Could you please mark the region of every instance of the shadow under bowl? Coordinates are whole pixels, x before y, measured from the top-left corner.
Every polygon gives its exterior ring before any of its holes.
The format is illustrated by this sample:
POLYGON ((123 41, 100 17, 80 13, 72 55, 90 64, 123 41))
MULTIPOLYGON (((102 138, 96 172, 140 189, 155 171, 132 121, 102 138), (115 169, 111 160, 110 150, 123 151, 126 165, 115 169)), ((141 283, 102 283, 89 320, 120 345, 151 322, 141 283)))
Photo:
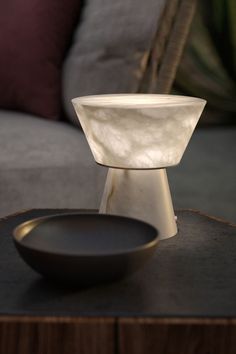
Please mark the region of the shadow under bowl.
POLYGON ((19 253, 26 263, 31 266, 34 270, 46 277, 62 284, 69 284, 79 286, 86 286, 118 279, 124 276, 132 273, 139 269, 150 257, 156 248, 159 239, 157 230, 152 226, 142 221, 130 218, 112 215, 102 214, 88 214, 74 213, 72 214, 64 214, 42 217, 30 220, 21 224, 14 229, 13 236, 15 245, 19 253))

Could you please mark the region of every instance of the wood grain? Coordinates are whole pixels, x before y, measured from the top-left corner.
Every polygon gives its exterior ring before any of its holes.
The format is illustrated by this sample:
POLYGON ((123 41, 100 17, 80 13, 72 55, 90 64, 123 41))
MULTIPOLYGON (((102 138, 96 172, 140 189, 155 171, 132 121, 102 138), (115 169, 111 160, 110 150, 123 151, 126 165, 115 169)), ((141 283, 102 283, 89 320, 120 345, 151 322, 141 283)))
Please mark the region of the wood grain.
POLYGON ((194 354, 234 354, 236 350, 236 319, 213 319, 201 318, 197 319, 173 318, 165 318, 161 319, 155 318, 83 318, 61 317, 38 317, 16 316, 1 316, 0 321, 0 354, 47 354, 51 353, 62 354, 66 353, 93 354, 194 354))
POLYGON ((142 354, 146 353, 165 354, 236 354, 236 320, 220 319, 154 319, 119 319, 118 332, 119 337, 118 341, 120 354, 142 354))
POLYGON ((25 317, 5 316, 0 318, 0 354, 77 354, 114 354, 114 320, 101 318, 71 318, 65 317, 61 318, 45 317, 25 317))

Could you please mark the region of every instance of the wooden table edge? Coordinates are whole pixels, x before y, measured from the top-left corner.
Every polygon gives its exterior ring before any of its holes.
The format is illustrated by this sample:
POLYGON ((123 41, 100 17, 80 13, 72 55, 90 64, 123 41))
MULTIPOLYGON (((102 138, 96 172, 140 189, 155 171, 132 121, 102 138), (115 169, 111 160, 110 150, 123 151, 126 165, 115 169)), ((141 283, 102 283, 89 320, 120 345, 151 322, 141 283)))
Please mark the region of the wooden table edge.
POLYGON ((188 318, 182 317, 122 317, 124 316, 118 317, 111 317, 75 316, 39 316, 29 315, 31 316, 23 315, 0 315, 0 323, 58 323, 83 324, 87 323, 112 324, 146 324, 169 325, 212 325, 210 324, 219 325, 236 325, 236 318, 220 317, 190 317, 188 318))
MULTIPOLYGON (((40 211, 51 212, 59 213, 80 212, 98 212, 98 210, 96 209, 90 209, 62 208, 59 209, 55 208, 34 208, 32 209, 25 209, 12 214, 10 214, 0 218, 0 222, 6 220, 10 219, 10 218, 26 214, 30 212, 38 212, 36 211, 42 212, 40 211)), ((218 222, 223 223, 229 226, 236 227, 236 224, 233 223, 222 218, 211 215, 208 214, 197 209, 187 208, 179 208, 174 211, 176 212, 192 212, 192 213, 200 215, 207 218, 218 222)))

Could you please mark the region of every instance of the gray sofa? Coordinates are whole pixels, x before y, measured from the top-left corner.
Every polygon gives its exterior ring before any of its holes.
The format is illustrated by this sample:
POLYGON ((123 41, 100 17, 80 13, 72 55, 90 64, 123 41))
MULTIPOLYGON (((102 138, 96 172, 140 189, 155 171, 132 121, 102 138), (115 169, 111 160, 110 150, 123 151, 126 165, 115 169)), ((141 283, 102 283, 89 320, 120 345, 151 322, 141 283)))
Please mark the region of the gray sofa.
POLYGON ((23 113, 7 111, 0 111, 0 217, 23 209, 34 208, 94 208, 98 206, 107 170, 96 165, 93 159, 72 107, 71 99, 78 96, 90 94, 125 92, 137 92, 142 76, 144 64, 159 26, 160 19, 164 11, 166 0, 148 0, 144 2, 140 0, 121 0, 114 2, 107 0, 86 0, 83 7, 80 22, 74 34, 72 44, 65 59, 62 75, 62 98, 68 122, 53 122, 23 113))
POLYGON ((34 208, 92 208, 97 207, 106 171, 99 167, 94 162, 83 134, 80 129, 67 123, 59 122, 54 122, 20 113, 0 111, 0 147, 1 151, 0 160, 0 194, 1 198, 0 207, 0 215, 2 216, 25 209, 34 208))
POLYGON ((222 127, 197 128, 192 138, 180 164, 177 167, 169 168, 169 180, 172 192, 174 206, 177 208, 190 208, 197 209, 209 214, 236 224, 236 152, 236 126, 231 126, 222 127))
MULTIPOLYGON (((70 102, 73 97, 90 94, 126 92, 139 92, 143 77, 143 67, 148 68, 148 60, 154 39, 159 36, 160 28, 164 28, 165 38, 167 38, 166 21, 163 27, 163 13, 173 17, 177 10, 172 7, 175 2, 168 1, 171 5, 171 11, 166 11, 168 0, 136 0, 134 9, 134 0, 112 2, 108 0, 86 0, 82 15, 63 68, 63 81, 62 86, 64 107, 68 117, 68 122, 54 122, 20 112, 0 111, 0 217, 29 208, 98 208, 106 175, 106 169, 97 165, 94 161, 82 131, 75 123, 77 121, 70 102), (101 13, 101 8, 106 10, 101 13)), ((175 207, 196 208, 236 222, 234 211, 236 189, 234 178, 235 172, 234 161, 235 153, 236 128, 197 130, 184 156, 182 163, 177 167, 168 170, 175 207)), ((159 47, 160 53, 164 47, 173 61, 174 55, 178 58, 183 41, 173 48, 169 44, 159 47)), ((165 52, 162 57, 165 65, 160 66, 160 83, 164 83, 165 73, 173 72, 173 62, 169 60, 170 71, 168 71, 168 59, 164 62, 165 52)), ((171 28, 170 36, 173 40, 173 30, 178 34, 178 21, 183 25, 183 21, 177 20, 171 28)), ((170 77, 168 79, 166 87, 170 87, 170 77)), ((182 33, 186 33, 186 27, 182 28, 182 33)), ((190 12, 184 19, 191 18, 190 12)), ((188 7, 190 2, 185 2, 188 7)))

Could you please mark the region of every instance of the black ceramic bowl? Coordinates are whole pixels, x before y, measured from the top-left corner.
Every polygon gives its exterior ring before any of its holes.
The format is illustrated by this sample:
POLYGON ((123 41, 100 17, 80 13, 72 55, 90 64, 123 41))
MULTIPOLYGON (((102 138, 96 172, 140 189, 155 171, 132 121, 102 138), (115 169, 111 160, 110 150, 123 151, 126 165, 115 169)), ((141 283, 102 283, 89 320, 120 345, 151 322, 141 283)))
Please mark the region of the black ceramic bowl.
POLYGON ((14 242, 22 258, 36 271, 47 277, 62 283, 71 283, 80 286, 88 285, 117 279, 125 275, 132 273, 142 266, 153 253, 158 243, 158 233, 156 229, 147 223, 134 219, 125 217, 103 214, 75 214, 63 214, 43 217, 27 221, 15 228, 14 233, 14 242))

